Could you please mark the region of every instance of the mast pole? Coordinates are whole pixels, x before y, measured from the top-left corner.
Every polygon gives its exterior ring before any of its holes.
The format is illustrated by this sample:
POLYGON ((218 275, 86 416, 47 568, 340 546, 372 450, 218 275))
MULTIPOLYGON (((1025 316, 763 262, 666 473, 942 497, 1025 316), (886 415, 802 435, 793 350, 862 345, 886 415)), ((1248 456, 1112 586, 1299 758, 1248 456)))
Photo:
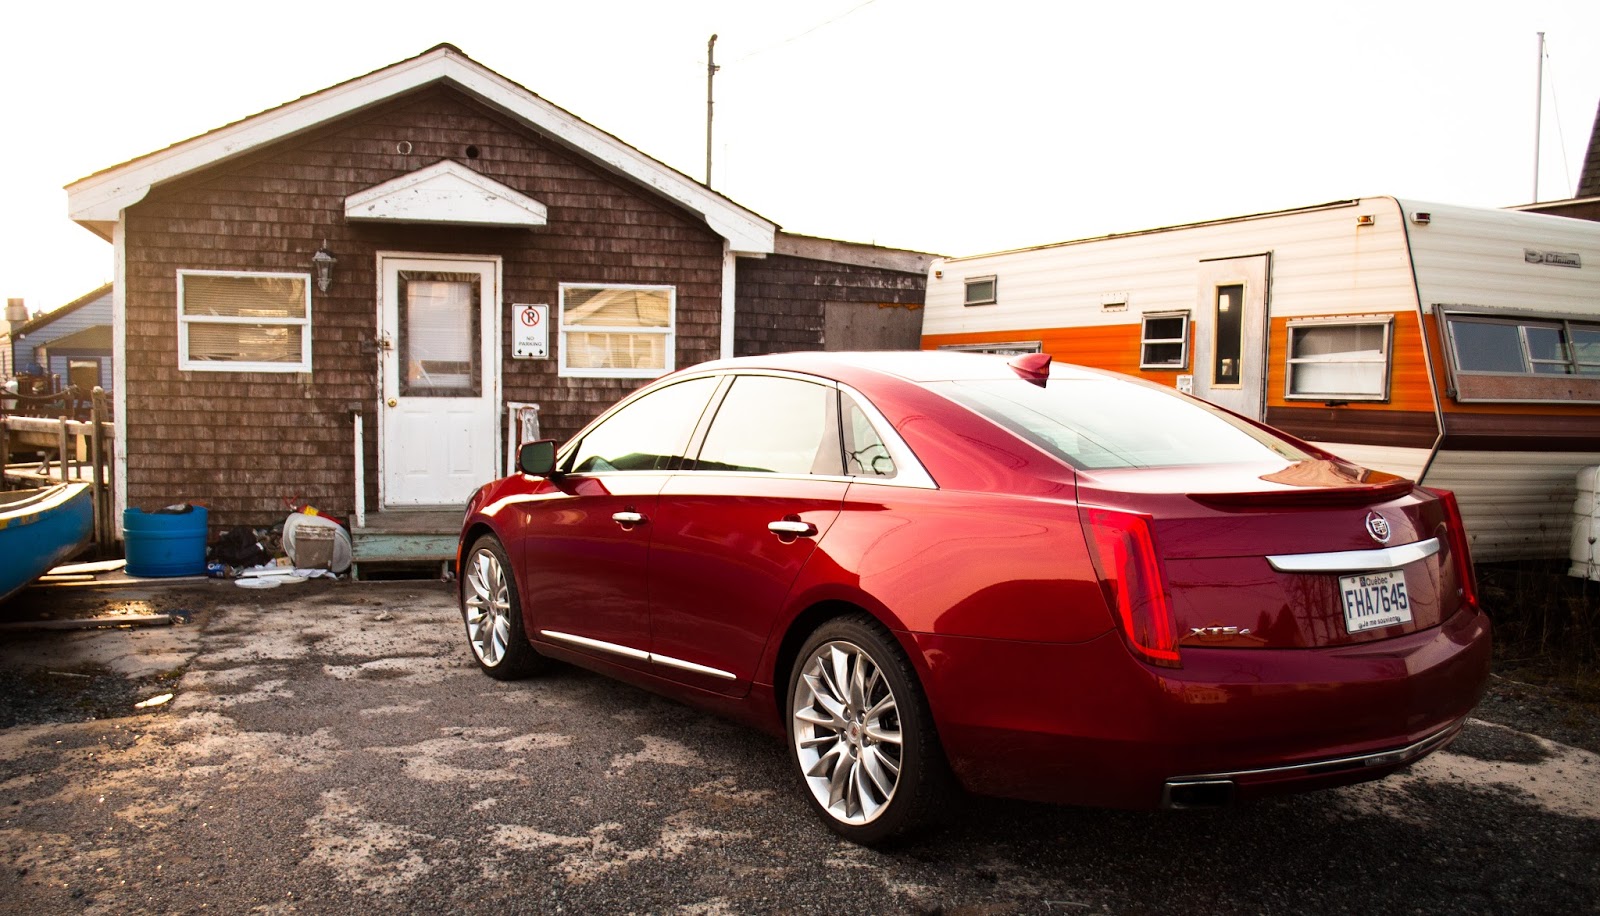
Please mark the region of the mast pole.
MULTIPOLYGON (((1537 32, 1538 40, 1538 54, 1534 149, 1533 192, 1532 202, 1537 203, 1539 199, 1539 178, 1542 106, 1543 65, 1545 43, 1545 32, 1537 32)), ((709 145, 708 147, 708 176, 709 174, 709 145)))
POLYGON ((707 52, 706 133, 705 162, 705 184, 710 188, 712 171, 713 84, 713 80, 716 73, 720 68, 714 63, 714 47, 718 36, 714 33, 708 41, 707 52))

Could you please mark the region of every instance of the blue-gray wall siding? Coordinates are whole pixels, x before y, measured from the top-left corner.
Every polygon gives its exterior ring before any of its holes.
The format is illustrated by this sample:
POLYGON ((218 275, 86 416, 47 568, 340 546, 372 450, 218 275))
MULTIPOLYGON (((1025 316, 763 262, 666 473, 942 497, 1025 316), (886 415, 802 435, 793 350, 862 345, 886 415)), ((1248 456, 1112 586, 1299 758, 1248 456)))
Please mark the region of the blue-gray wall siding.
MULTIPOLYGON (((12 339, 12 371, 23 368, 37 361, 35 350, 41 347, 47 348, 52 341, 91 327, 112 325, 112 294, 109 290, 97 299, 63 316, 29 332, 23 340, 12 339)), ((108 392, 112 390, 113 370, 111 354, 106 352, 86 353, 50 353, 49 366, 45 367, 49 373, 60 377, 64 385, 68 377, 68 360, 79 356, 100 358, 100 385, 108 392)))

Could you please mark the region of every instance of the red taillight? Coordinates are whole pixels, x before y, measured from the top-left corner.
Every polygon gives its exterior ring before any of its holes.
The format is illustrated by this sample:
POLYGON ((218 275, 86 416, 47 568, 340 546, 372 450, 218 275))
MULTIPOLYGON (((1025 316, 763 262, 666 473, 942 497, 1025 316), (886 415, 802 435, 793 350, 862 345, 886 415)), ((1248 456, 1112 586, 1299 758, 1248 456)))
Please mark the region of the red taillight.
POLYGON ((1169 594, 1154 545, 1152 520, 1147 516, 1099 508, 1084 508, 1086 534, 1097 572, 1108 602, 1115 611, 1125 639, 1135 652, 1151 663, 1167 667, 1180 667, 1176 629, 1169 594))
POLYGON ((1457 501, 1452 491, 1428 488, 1427 491, 1439 498, 1445 509, 1447 533, 1459 583, 1459 594, 1463 605, 1475 608, 1479 606, 1474 569, 1470 558, 1469 543, 1457 501))

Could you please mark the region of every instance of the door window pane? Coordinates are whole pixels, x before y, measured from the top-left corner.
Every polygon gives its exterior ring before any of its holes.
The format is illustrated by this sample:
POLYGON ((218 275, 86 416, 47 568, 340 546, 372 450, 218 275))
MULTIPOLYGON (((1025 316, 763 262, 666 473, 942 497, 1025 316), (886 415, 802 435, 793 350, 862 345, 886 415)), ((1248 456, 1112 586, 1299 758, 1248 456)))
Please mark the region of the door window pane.
POLYGON ((799 475, 813 474, 839 476, 843 473, 837 417, 837 392, 833 388, 791 379, 760 376, 741 376, 736 379, 717 412, 695 465, 698 470, 718 470, 799 475))
POLYGON ((573 473, 675 469, 682 466, 688 442, 717 384, 716 378, 704 377, 675 384, 652 393, 623 407, 584 437, 567 464, 573 473))
POLYGON ((1216 320, 1215 324, 1216 346, 1213 375, 1213 385, 1239 385, 1241 381, 1240 359, 1243 347, 1243 310, 1244 286, 1239 284, 1216 287, 1216 320))
POLYGON ((402 271, 399 275, 400 306, 399 321, 399 344, 401 363, 401 393, 408 396, 439 397, 478 397, 482 377, 479 366, 479 312, 481 279, 480 275, 402 271))

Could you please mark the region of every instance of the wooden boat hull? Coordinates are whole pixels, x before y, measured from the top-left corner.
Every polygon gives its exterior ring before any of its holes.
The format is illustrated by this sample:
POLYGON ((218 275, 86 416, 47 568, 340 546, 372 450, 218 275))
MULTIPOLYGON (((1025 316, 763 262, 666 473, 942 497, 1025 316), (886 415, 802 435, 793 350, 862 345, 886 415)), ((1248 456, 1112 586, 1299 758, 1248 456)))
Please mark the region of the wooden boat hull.
POLYGON ((93 527, 93 502, 89 483, 61 484, 40 490, 0 493, 0 602, 5 600, 54 567, 70 559, 85 547, 91 539, 93 527))

